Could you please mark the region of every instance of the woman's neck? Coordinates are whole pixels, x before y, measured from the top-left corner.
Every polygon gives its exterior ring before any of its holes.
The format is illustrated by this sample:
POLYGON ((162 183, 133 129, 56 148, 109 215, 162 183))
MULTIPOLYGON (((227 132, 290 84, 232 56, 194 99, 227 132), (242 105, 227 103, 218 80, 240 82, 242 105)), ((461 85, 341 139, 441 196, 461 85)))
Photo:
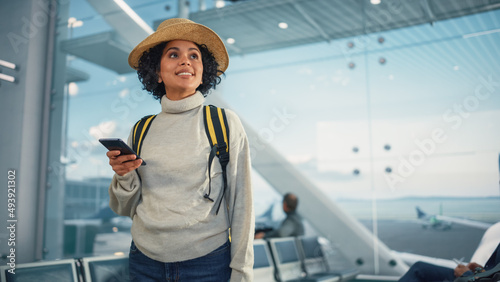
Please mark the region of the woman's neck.
POLYGON ((193 95, 196 93, 196 90, 192 91, 179 92, 175 91, 166 91, 166 94, 165 94, 169 100, 176 101, 184 99, 193 95))

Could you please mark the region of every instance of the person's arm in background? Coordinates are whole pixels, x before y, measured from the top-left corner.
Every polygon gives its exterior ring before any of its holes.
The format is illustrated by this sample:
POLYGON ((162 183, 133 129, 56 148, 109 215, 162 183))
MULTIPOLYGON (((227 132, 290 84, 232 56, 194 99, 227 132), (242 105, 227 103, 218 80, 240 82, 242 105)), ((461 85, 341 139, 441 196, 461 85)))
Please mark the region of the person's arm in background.
POLYGON ((287 217, 281 224, 279 228, 275 230, 271 230, 271 231, 265 233, 264 238, 287 237, 292 236, 292 233, 293 235, 295 229, 295 225, 291 219, 290 221, 287 217))

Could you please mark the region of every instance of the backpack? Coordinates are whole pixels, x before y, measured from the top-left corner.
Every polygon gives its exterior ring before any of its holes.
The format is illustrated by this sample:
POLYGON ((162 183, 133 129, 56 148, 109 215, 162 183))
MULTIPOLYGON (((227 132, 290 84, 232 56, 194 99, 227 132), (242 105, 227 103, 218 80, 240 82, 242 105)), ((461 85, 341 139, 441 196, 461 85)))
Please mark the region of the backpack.
MULTIPOLYGON (((214 199, 210 198, 211 188, 211 168, 212 162, 215 156, 218 157, 222 169, 223 183, 223 189, 216 212, 218 214, 227 186, 227 177, 226 168, 229 161, 229 129, 224 109, 210 105, 204 106, 204 122, 206 134, 210 144, 211 149, 208 161, 209 187, 209 192, 204 194, 204 198, 214 203, 214 199)), ((140 156, 143 141, 156 115, 149 115, 144 117, 135 124, 133 129, 132 144, 133 150, 140 156)))

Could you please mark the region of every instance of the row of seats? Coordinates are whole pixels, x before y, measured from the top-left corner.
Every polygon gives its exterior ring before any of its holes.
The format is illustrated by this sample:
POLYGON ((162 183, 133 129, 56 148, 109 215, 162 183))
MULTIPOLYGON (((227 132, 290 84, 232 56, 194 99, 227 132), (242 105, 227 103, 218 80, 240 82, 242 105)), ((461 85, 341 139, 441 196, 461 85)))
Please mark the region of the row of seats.
POLYGON ((254 240, 254 281, 262 282, 281 281, 294 282, 292 281, 311 282, 315 281, 322 282, 347 281, 355 278, 359 271, 354 268, 345 269, 340 271, 331 271, 324 251, 318 237, 288 237, 286 238, 273 238, 266 240, 254 240))
MULTIPOLYGON (((349 269, 334 272, 330 271, 324 251, 317 237, 289 237, 285 238, 275 238, 267 240, 254 240, 254 281, 258 282, 279 281, 300 281, 304 282, 321 281, 345 281, 353 279, 358 273, 356 269, 349 269)), ((78 259, 69 259, 53 261, 22 264, 17 265, 14 274, 9 273, 10 266, 1 266, 0 281, 30 282, 34 281, 43 282, 65 281, 82 282, 120 282, 129 281, 128 268, 128 256, 104 256, 102 257, 90 257, 78 259)))
POLYGON ((1 266, 0 281, 11 282, 31 282, 35 281, 40 282, 57 282, 61 281, 74 282, 124 282, 129 281, 128 260, 128 256, 104 256, 100 257, 91 257, 79 259, 68 259, 52 261, 21 264, 16 265, 14 272, 15 274, 9 272, 10 266, 1 266))

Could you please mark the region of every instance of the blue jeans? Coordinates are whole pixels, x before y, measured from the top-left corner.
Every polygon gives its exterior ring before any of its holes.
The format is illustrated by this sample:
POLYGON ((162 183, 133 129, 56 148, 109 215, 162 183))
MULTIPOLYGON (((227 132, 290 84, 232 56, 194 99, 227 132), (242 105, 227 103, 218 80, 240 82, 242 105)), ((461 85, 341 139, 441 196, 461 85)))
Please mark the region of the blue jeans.
POLYGON ((456 278, 454 275, 454 269, 444 267, 419 261, 419 262, 414 263, 404 276, 400 278, 399 282, 433 282, 452 281, 456 278))
POLYGON ((139 251, 132 240, 129 257, 129 262, 130 280, 143 282, 148 281, 175 281, 212 282, 229 281, 231 273, 231 269, 229 266, 231 258, 230 253, 230 245, 229 241, 210 253, 202 257, 180 262, 165 263, 151 259, 139 251))

